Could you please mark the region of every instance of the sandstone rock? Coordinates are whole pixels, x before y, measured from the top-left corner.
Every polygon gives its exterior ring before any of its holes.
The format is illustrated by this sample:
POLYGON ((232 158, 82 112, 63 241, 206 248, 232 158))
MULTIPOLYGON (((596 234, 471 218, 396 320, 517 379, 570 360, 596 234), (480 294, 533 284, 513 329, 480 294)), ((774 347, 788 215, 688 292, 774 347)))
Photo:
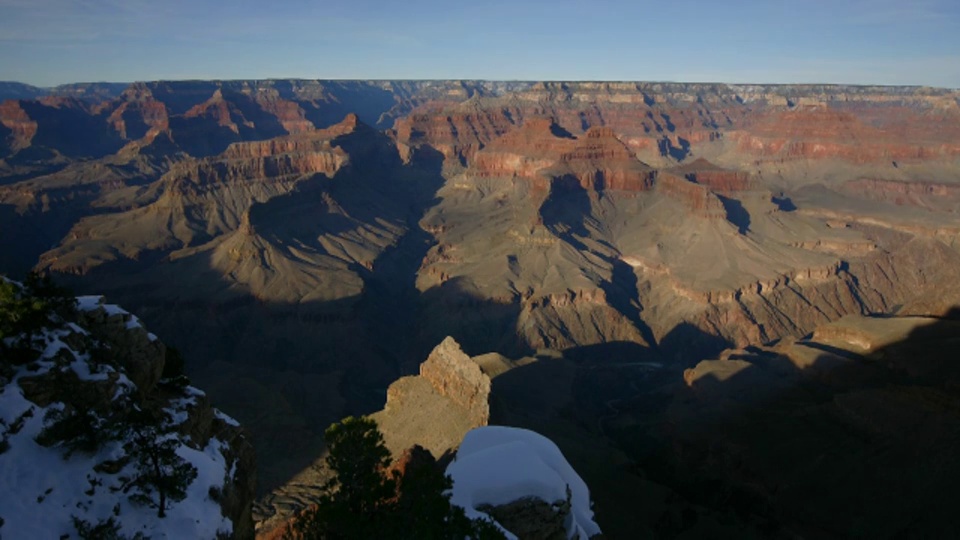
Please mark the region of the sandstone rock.
POLYGON ((469 421, 477 426, 486 425, 489 419, 489 408, 488 399, 490 391, 490 378, 481 371, 479 366, 464 353, 457 342, 452 337, 448 337, 434 349, 420 368, 420 376, 426 379, 440 395, 447 397, 466 410, 469 421))
POLYGON ((570 507, 569 501, 557 501, 553 503, 546 502, 538 498, 525 497, 510 503, 493 507, 481 505, 480 509, 492 517, 505 528, 522 540, 568 540, 567 531, 564 523, 569 519, 570 507))
POLYGON ((383 410, 370 416, 378 423, 388 448, 396 457, 414 446, 419 445, 436 456, 441 456, 455 449, 466 433, 476 427, 487 425, 489 418, 490 379, 470 357, 463 353, 456 341, 448 337, 434 349, 421 367, 419 376, 404 377, 391 384, 387 392, 387 401, 383 410))

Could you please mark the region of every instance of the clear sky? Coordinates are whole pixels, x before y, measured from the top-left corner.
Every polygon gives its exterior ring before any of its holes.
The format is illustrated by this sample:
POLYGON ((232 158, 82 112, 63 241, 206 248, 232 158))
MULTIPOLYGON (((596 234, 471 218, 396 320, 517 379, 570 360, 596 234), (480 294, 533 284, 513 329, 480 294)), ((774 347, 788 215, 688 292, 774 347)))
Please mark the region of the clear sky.
POLYGON ((174 79, 335 78, 582 80, 648 80, 793 83, 913 84, 960 88, 960 0, 658 0, 654 1, 396 0, 0 0, 0 78, 44 86, 70 82, 174 79))

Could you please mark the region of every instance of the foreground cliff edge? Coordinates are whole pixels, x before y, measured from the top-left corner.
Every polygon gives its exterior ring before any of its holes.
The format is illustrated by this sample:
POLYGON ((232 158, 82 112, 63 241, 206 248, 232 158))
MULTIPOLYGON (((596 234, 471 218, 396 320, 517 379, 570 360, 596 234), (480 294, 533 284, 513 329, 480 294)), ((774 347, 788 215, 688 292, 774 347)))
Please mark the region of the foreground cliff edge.
POLYGON ((252 446, 237 422, 211 406, 205 394, 176 372, 175 360, 155 335, 147 332, 136 317, 98 297, 63 298, 49 285, 32 278, 25 286, 3 279, 0 283, 0 384, 0 535, 9 538, 253 538, 253 525, 250 512, 255 480, 252 446))

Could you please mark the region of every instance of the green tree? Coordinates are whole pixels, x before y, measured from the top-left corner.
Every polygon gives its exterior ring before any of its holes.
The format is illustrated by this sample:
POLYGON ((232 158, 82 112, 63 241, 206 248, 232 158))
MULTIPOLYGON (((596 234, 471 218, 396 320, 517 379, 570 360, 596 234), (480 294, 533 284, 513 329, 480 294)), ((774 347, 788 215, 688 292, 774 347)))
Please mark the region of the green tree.
POLYGON ((303 512, 295 521, 284 537, 289 540, 342 539, 405 539, 414 538, 426 540, 500 539, 504 536, 489 522, 468 519, 461 508, 450 505, 450 495, 445 492, 451 487, 451 481, 432 461, 418 466, 408 466, 403 477, 396 472, 389 473, 390 455, 375 422, 367 418, 349 417, 325 430, 325 438, 328 448, 327 464, 335 476, 323 486, 323 492, 316 506, 303 512))
POLYGON ((385 472, 390 463, 390 454, 374 421, 366 418, 348 417, 339 423, 331 425, 324 433, 328 449, 327 464, 336 475, 323 486, 323 493, 316 507, 307 511, 295 525, 290 537, 304 540, 325 539, 382 538, 386 532, 391 514, 389 501, 396 491, 396 479, 387 476, 385 472))
POLYGON ((429 460, 411 461, 399 479, 395 522, 393 530, 398 532, 394 538, 415 538, 425 540, 461 540, 467 538, 478 540, 498 540, 504 538, 501 532, 491 522, 482 520, 469 520, 462 509, 450 503, 452 483, 452 479, 441 470, 431 456, 429 460))
POLYGON ((54 285, 49 276, 30 273, 22 285, 0 277, 0 357, 12 364, 24 364, 36 358, 36 352, 32 350, 33 341, 44 327, 51 327, 54 322, 58 323, 75 318, 76 301, 67 290, 54 285))
POLYGON ((197 475, 197 468, 176 454, 176 450, 182 443, 173 431, 163 427, 164 423, 146 410, 135 408, 122 428, 126 432, 123 437, 126 441, 123 446, 129 458, 133 460, 138 474, 126 481, 122 488, 124 493, 135 490, 130 497, 133 502, 157 508, 159 518, 166 517, 167 501, 181 502, 186 496, 186 491, 197 475))

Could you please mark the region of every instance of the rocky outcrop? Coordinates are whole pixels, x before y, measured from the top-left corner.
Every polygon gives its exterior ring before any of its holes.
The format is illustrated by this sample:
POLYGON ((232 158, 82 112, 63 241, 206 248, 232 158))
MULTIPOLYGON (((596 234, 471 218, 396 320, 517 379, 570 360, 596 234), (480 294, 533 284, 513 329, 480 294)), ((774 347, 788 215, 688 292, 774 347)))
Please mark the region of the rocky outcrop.
POLYGON ((570 168, 573 175, 578 178, 582 187, 596 191, 609 190, 637 192, 650 190, 653 186, 655 176, 652 169, 638 160, 633 152, 620 140, 611 128, 591 128, 570 152, 561 155, 560 162, 570 168))
MULTIPOLYGON (((122 535, 147 532, 155 536, 187 536, 253 539, 252 504, 256 480, 253 450, 247 434, 235 420, 215 409, 205 395, 171 367, 165 374, 166 350, 162 343, 144 329, 138 319, 115 305, 104 304, 101 297, 79 297, 77 313, 66 309, 48 313, 43 328, 24 329, 2 346, 6 355, 14 345, 18 361, 5 364, 0 382, 4 386, 0 403, 4 466, 9 472, 0 483, 16 479, 17 486, 3 485, 4 489, 42 495, 12 505, 5 502, 4 531, 15 536, 30 534, 55 537, 79 533, 78 519, 92 526, 110 522, 122 535), (138 499, 131 480, 139 477, 144 498, 138 499), (174 467, 186 467, 193 473, 175 478, 174 467), (142 461, 137 450, 151 453, 155 461, 142 461), (11 418, 20 418, 17 428, 9 428, 11 418)), ((32 294, 27 287, 16 294, 32 294)))
POLYGON ((411 147, 426 145, 438 151, 449 160, 463 164, 469 162, 476 152, 496 138, 512 129, 517 120, 522 119, 523 115, 511 113, 510 109, 491 110, 472 107, 471 102, 461 105, 457 105, 451 110, 437 111, 437 104, 429 104, 414 111, 408 116, 397 121, 394 128, 398 139, 405 145, 411 147))
POLYGON ((733 193, 752 190, 759 188, 751 179, 750 174, 744 171, 725 169, 714 164, 703 158, 698 158, 692 162, 675 168, 670 171, 679 176, 683 176, 693 182, 707 186, 712 190, 723 193, 733 193))
POLYGON ((260 142, 236 143, 219 156, 178 163, 160 178, 152 198, 145 193, 145 205, 130 212, 100 216, 79 224, 70 234, 74 247, 62 253, 51 253, 46 260, 49 266, 63 272, 82 274, 103 261, 83 260, 75 250, 98 249, 99 243, 107 238, 125 236, 123 258, 137 259, 145 252, 170 250, 178 247, 198 245, 241 227, 252 206, 288 193, 303 182, 317 175, 332 177, 350 163, 350 157, 339 145, 339 138, 354 133, 358 125, 356 115, 349 115, 343 122, 328 129, 260 142), (131 222, 152 224, 144 228, 121 225, 131 222))
POLYGON ((710 188, 668 173, 660 173, 657 177, 657 191, 677 200, 698 216, 711 219, 723 219, 726 214, 723 204, 711 190, 710 188))
POLYGON ((489 420, 489 408, 490 378, 481 372, 479 366, 468 357, 453 338, 448 337, 432 351, 420 368, 420 376, 427 380, 439 394, 446 397, 463 408, 469 421, 477 426, 486 425, 489 420))
MULTIPOLYGON (((421 375, 402 377, 390 384, 383 409, 369 416, 377 425, 394 459, 393 469, 402 474, 406 467, 436 466, 438 458, 445 463, 456 449, 467 433, 474 428, 487 425, 489 418, 490 377, 482 371, 477 362, 465 354, 455 340, 447 338, 432 351, 427 360, 421 363, 421 375)), ((291 516, 311 502, 317 494, 317 489, 331 474, 323 459, 317 459, 313 467, 306 468, 285 484, 266 496, 257 505, 258 537, 273 538, 291 516)))
POLYGON ((107 355, 123 367, 127 375, 134 383, 142 395, 147 395, 153 390, 162 375, 166 352, 166 347, 156 336, 146 331, 136 316, 116 307, 102 304, 102 297, 82 297, 79 315, 79 324, 100 336, 108 348, 107 355))
POLYGON ((29 117, 29 116, 18 101, 9 100, 0 103, 0 123, 9 130, 9 136, 12 140, 9 144, 12 148, 17 149, 28 146, 30 142, 36 133, 38 128, 37 122, 29 117))
POLYGON ((455 340, 448 337, 433 350, 425 362, 420 365, 420 376, 404 377, 391 384, 387 392, 387 400, 383 410, 373 415, 383 433, 387 446, 397 457, 414 445, 420 445, 435 456, 441 456, 455 449, 466 432, 476 427, 487 425, 489 418, 490 377, 483 373, 478 364, 465 354, 455 340))
POLYGON ((110 110, 107 121, 118 133, 123 140, 133 141, 144 137, 150 134, 153 138, 158 133, 169 129, 169 116, 166 106, 161 102, 155 99, 153 95, 145 85, 135 84, 124 91, 118 100, 103 105, 104 110, 110 110))
POLYGON ((568 535, 565 524, 570 518, 570 506, 569 501, 558 501, 552 504, 535 497, 524 497, 511 502, 496 506, 481 506, 477 508, 490 516, 505 529, 514 534, 517 538, 527 540, 568 540, 568 535))

